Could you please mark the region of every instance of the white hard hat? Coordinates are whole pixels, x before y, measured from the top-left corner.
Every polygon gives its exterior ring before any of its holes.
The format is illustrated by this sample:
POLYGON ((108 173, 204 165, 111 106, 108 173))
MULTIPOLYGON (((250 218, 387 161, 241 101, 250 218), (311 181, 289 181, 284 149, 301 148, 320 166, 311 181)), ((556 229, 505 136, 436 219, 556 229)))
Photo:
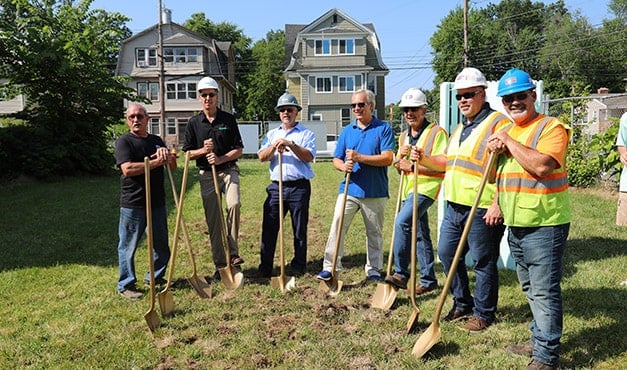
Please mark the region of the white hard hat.
POLYGON ((399 107, 416 107, 427 106, 426 96, 422 91, 416 88, 410 88, 404 93, 403 93, 399 107))
POLYGON ((475 68, 471 67, 466 67, 458 74, 455 80, 454 85, 454 89, 458 90, 461 89, 480 86, 487 87, 487 82, 485 77, 482 72, 475 68))
POLYGON ((219 88, 217 83, 213 78, 209 77, 204 77, 199 80, 199 81, 197 85, 197 90, 200 91, 204 89, 215 89, 219 91, 219 88))

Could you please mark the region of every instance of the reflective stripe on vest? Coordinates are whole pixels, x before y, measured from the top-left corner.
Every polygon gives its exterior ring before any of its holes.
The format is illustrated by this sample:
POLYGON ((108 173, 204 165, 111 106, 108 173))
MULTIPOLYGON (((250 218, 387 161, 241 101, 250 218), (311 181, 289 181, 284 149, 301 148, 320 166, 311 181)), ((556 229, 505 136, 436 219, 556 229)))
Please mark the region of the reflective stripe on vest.
MULTIPOLYGON (((437 198, 437 194, 439 193, 441 181, 444 177, 444 172, 440 173, 425 173, 419 172, 418 176, 419 178, 419 194, 427 196, 433 199, 437 198)), ((421 134, 417 141, 416 145, 423 148, 426 154, 432 155, 437 135, 443 129, 433 122, 421 134)), ((406 181, 403 190, 403 198, 406 198, 409 194, 413 192, 413 176, 411 176, 412 172, 407 172, 406 181)), ((408 131, 403 131, 399 138, 399 147, 405 145, 409 144, 408 131)), ((409 153, 405 159, 409 160, 409 153)))
MULTIPOLYGON (((535 178, 525 170, 520 163, 510 156, 501 156, 497 176, 499 204, 506 226, 527 227, 560 225, 571 221, 571 214, 566 165, 556 169, 546 177, 540 178, 535 178)), ((570 128, 555 118, 549 117, 539 117, 540 121, 528 131, 521 134, 513 139, 531 148, 536 149, 542 133, 561 125, 566 129, 570 137, 570 128)))
MULTIPOLYGON (((483 168, 483 164, 485 160, 487 152, 487 139, 494 131, 494 129, 499 122, 506 118, 504 115, 498 112, 494 112, 485 119, 490 121, 488 124, 481 123, 475 130, 482 128, 477 135, 482 138, 476 142, 470 155, 464 155, 458 152, 454 153, 456 155, 447 155, 446 170, 447 172, 455 166, 457 170, 477 176, 482 176, 483 168)), ((462 129, 462 124, 460 124, 450 137, 449 144, 458 143, 462 129)), ((458 149, 462 145, 460 142, 458 149)), ((475 135, 474 131, 471 135, 475 135)))

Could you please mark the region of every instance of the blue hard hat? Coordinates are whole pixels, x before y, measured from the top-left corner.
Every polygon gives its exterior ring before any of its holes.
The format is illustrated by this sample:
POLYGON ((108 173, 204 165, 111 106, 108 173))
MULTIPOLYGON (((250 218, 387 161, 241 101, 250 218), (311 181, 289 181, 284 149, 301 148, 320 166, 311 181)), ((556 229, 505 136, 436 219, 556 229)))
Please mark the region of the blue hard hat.
POLYGON ((505 73, 500 79, 498 83, 498 88, 497 95, 500 97, 511 94, 524 91, 530 90, 535 88, 535 85, 532 80, 528 73, 516 68, 512 68, 505 73))

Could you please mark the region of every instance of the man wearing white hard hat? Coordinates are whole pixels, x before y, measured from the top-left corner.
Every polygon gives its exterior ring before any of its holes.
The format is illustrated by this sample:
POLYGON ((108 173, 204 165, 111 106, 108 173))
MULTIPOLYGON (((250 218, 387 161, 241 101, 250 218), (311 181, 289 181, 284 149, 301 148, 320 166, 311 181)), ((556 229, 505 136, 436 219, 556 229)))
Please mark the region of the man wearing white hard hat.
POLYGON ((404 117, 408 124, 407 129, 402 132, 399 137, 399 147, 394 165, 396 169, 404 174, 405 181, 402 190, 403 203, 395 219, 394 244, 394 275, 386 276, 385 282, 395 286, 400 289, 406 289, 410 273, 409 268, 411 253, 413 205, 414 196, 418 196, 418 214, 419 228, 416 249, 417 260, 420 267, 420 280, 416 288, 416 294, 420 295, 435 290, 438 284, 434 268, 434 254, 429 225, 428 209, 434 202, 438 195, 443 177, 446 163, 445 153, 448 140, 448 135, 445 130, 434 122, 429 122, 426 117, 427 109, 427 103, 425 94, 417 88, 410 88, 402 96, 399 106, 403 111, 404 117), (418 171, 417 195, 413 194, 414 182, 413 171, 418 171))
POLYGON ((499 80, 497 95, 501 97, 504 108, 514 124, 506 130, 496 132, 488 140, 488 149, 500 154, 496 178, 499 205, 508 229, 508 242, 511 254, 516 264, 517 275, 530 307, 533 319, 530 325, 531 339, 529 343, 509 346, 507 351, 532 358, 526 370, 549 370, 558 368, 560 341, 562 335, 563 311, 561 288, 563 257, 570 226, 571 214, 566 159, 566 154, 571 133, 571 128, 556 118, 542 115, 535 110, 536 93, 535 85, 527 72, 515 68, 507 71, 499 80))
MULTIPOLYGON (((221 233, 221 223, 226 221, 228 234, 227 238, 231 265, 238 266, 245 261, 239 256, 238 239, 240 220, 240 188, 239 169, 237 161, 243 153, 243 143, 235 117, 231 114, 218 108, 219 87, 216 81, 210 77, 204 77, 197 83, 198 98, 202 106, 202 111, 190 119, 185 132, 185 142, 182 149, 190 152, 190 159, 195 159, 199 172, 199 181, 205 216, 211 243, 212 258, 217 269, 225 267, 226 261, 225 250, 221 233), (219 192, 224 193, 226 201, 226 220, 220 220, 222 212, 219 208, 219 192), (215 166, 219 189, 215 189, 211 166, 215 166)), ((220 274, 216 271, 213 279, 218 279, 220 274)))
POLYGON ((468 233, 460 263, 455 271, 450 271, 454 256, 479 188, 483 175, 483 167, 487 164, 488 154, 486 148, 488 136, 509 123, 504 115, 492 109, 486 99, 487 82, 483 74, 475 68, 468 67, 463 69, 456 78, 454 84, 458 106, 464 118, 450 136, 446 157, 446 173, 443 181, 444 193, 447 205, 441 225, 438 247, 438 255, 442 263, 445 273, 455 275, 450 289, 454 297, 454 304, 449 313, 444 317, 444 321, 456 321, 470 318, 459 328, 474 333, 482 332, 495 322, 498 297, 498 277, 497 262, 499 254, 499 244, 504 232, 503 219, 496 200, 496 185, 487 183, 482 194, 468 233), (476 282, 473 296, 470 291, 467 270, 464 260, 468 252, 472 258, 476 282))

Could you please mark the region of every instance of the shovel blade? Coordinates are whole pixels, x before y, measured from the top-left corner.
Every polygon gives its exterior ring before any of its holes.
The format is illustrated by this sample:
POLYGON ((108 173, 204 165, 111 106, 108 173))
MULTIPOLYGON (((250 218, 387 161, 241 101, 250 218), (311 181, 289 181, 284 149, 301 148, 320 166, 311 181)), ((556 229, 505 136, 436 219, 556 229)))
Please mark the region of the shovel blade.
POLYGON ((293 277, 278 276, 276 277, 272 277, 271 280, 271 285, 273 288, 280 289, 281 292, 284 293, 291 290, 295 288, 295 278, 293 277))
POLYGON ((433 322, 423 333, 416 342, 412 350, 412 354, 417 357, 420 358, 426 354, 439 340, 441 336, 441 332, 439 322, 433 322))
POLYGON ((242 271, 237 271, 232 267, 226 267, 218 269, 221 280, 225 287, 229 290, 233 290, 239 288, 243 283, 244 277, 242 271))
POLYGON ((333 297, 337 296, 340 292, 343 285, 343 282, 334 277, 327 281, 321 281, 319 288, 319 290, 324 292, 333 297))
POLYGON ((410 316, 408 320, 407 325, 406 331, 408 334, 412 332, 418 320, 420 312, 420 310, 414 307, 410 316))
POLYGON ((144 316, 146 322, 151 332, 154 333, 156 330, 160 325, 160 319, 158 315, 154 309, 149 310, 144 316))
POLYGON ((195 275, 188 278, 188 280, 197 293, 199 297, 203 299, 207 299, 212 297, 212 289, 205 279, 195 275))
POLYGON ((162 316, 167 316, 174 312, 175 307, 172 293, 168 290, 169 291, 164 291, 157 293, 157 298, 159 303, 160 309, 162 316))
POLYGON ((371 307, 385 310, 389 310, 392 306, 395 301, 398 292, 398 288, 386 283, 378 283, 376 290, 372 297, 371 303, 371 307))

